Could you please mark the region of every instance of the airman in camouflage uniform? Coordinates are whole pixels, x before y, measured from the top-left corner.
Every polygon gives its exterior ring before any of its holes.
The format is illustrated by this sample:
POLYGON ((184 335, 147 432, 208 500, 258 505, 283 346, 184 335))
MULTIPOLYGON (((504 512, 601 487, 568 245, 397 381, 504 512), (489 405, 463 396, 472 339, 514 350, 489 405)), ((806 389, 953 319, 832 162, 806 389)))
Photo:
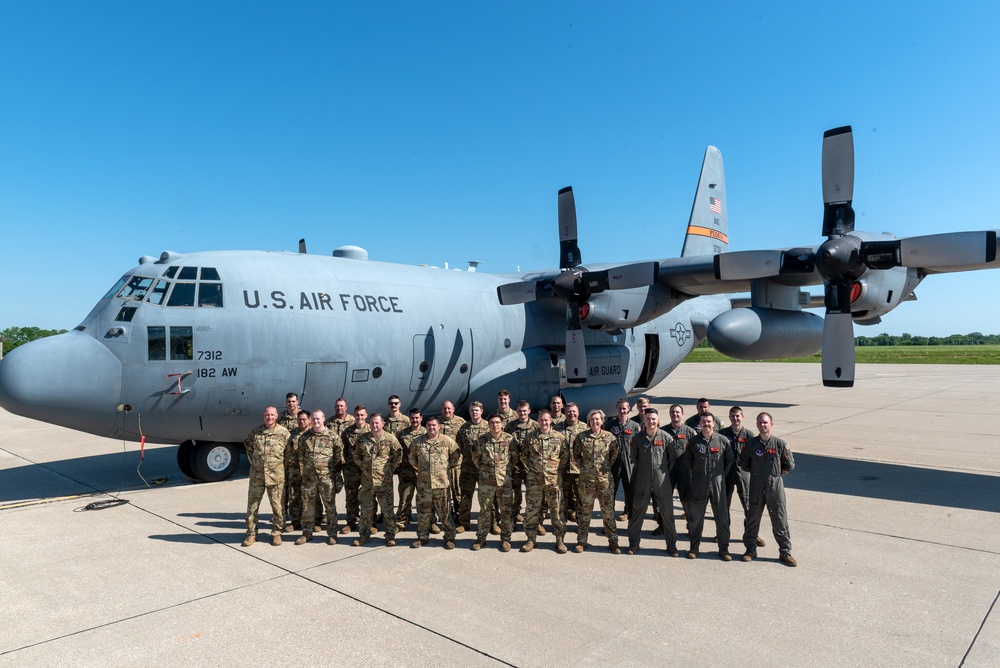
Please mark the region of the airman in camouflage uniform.
POLYGON ((360 436, 355 446, 353 456, 361 472, 359 538, 353 542, 356 547, 369 543, 376 502, 380 505, 384 518, 386 546, 395 546, 396 519, 394 513, 392 479, 393 473, 401 460, 402 452, 400 444, 396 437, 384 429, 384 417, 379 413, 375 413, 370 420, 370 431, 360 436))
POLYGON ((530 433, 522 442, 519 449, 519 457, 526 469, 526 510, 525 529, 527 540, 520 550, 527 553, 534 548, 541 519, 543 504, 547 504, 552 514, 552 524, 556 539, 556 552, 561 553, 568 551, 564 543, 565 527, 560 513, 562 476, 569 460, 569 452, 564 434, 552 429, 551 411, 544 409, 539 411, 538 430, 530 433))
POLYGON ((338 398, 335 404, 334 410, 335 412, 333 417, 327 420, 326 427, 333 430, 343 442, 344 433, 346 429, 355 423, 355 418, 347 412, 347 401, 343 398, 338 398))
MULTIPOLYGON (((451 438, 457 442, 458 433, 465 420, 455 414, 455 407, 452 401, 445 400, 441 406, 440 433, 451 438)), ((452 510, 456 524, 460 525, 459 516, 459 501, 461 497, 460 472, 457 470, 452 473, 452 510)))
POLYGON ((384 429, 395 436, 398 432, 410 426, 410 422, 407 416, 401 413, 401 399, 396 395, 391 395, 387 401, 388 411, 384 416, 385 425, 384 429))
POLYGON ((426 434, 426 430, 422 425, 422 417, 420 409, 414 408, 409 411, 409 417, 410 425, 396 434, 401 446, 401 461, 396 471, 398 478, 398 491, 399 503, 396 515, 397 523, 397 530, 403 530, 410 521, 412 509, 412 503, 416 488, 416 473, 409 461, 409 453, 412 442, 416 437, 426 434))
POLYGON ((283 500, 284 484, 284 453, 289 444, 290 434, 288 430, 278 424, 278 410, 273 406, 267 406, 263 414, 264 424, 252 430, 245 440, 245 447, 251 466, 249 480, 248 501, 246 518, 247 536, 243 543, 243 547, 248 547, 254 544, 256 540, 259 505, 266 490, 272 510, 272 545, 281 545, 281 534, 284 529, 283 500))
POLYGON ((576 436, 588 430, 588 426, 579 419, 579 408, 576 403, 571 402, 565 405, 565 421, 556 428, 566 436, 567 446, 570 450, 570 460, 563 477, 562 494, 563 503, 561 511, 564 522, 577 520, 577 511, 579 504, 578 484, 580 471, 575 459, 572 455, 572 449, 576 436))
POLYGON ((553 428, 559 431, 563 431, 560 428, 567 418, 564 411, 565 403, 563 398, 561 395, 557 394, 550 399, 549 409, 552 417, 552 424, 553 428))
POLYGON ((296 426, 290 430, 290 439, 285 455, 285 505, 286 531, 301 527, 302 511, 302 478, 299 452, 300 438, 311 430, 311 418, 309 413, 303 409, 298 412, 296 426))
POLYGON ((733 464, 733 456, 728 439, 714 432, 714 419, 710 411, 701 414, 701 430, 688 444, 684 457, 692 471, 691 501, 692 517, 688 558, 697 558, 704 526, 707 504, 711 502, 716 527, 719 556, 723 561, 732 561, 728 550, 730 538, 730 521, 728 503, 725 497, 725 476, 733 464))
POLYGON ((361 483, 361 471, 354 458, 354 448, 360 436, 370 430, 367 420, 367 411, 364 405, 358 405, 354 411, 354 423, 345 428, 341 436, 344 447, 344 482, 346 498, 345 503, 346 524, 340 533, 345 534, 357 529, 360 510, 359 499, 359 491, 361 483))
POLYGON ((296 541, 296 545, 304 544, 311 539, 317 523, 316 518, 317 506, 325 510, 327 521, 328 544, 335 544, 338 522, 334 476, 336 469, 341 466, 343 458, 343 443, 334 430, 326 427, 326 415, 318 410, 312 413, 312 430, 302 436, 298 444, 300 466, 302 473, 303 516, 302 521, 302 534, 296 541))
POLYGON ((459 470, 461 465, 461 450, 453 439, 440 433, 440 426, 438 417, 430 417, 426 425, 427 433, 414 439, 410 447, 409 460, 417 475, 418 539, 411 544, 411 548, 418 548, 429 541, 429 536, 431 521, 435 512, 444 520, 445 549, 454 549, 455 527, 450 513, 451 499, 450 473, 455 470, 459 470))
MULTIPOLYGON (((527 438, 528 434, 538 429, 538 423, 530 417, 531 408, 529 402, 521 400, 517 405, 517 420, 507 424, 506 431, 514 437, 515 445, 519 451, 522 443, 527 438)), ((516 521, 524 521, 521 515, 522 493, 522 488, 526 475, 523 462, 519 459, 515 459, 513 467, 513 478, 512 482, 513 496, 512 513, 516 516, 516 521)), ((544 530, 538 532, 544 536, 544 530)))
POLYGON ((501 390, 498 394, 497 400, 498 408, 494 414, 501 418, 505 431, 509 424, 518 419, 518 413, 510 407, 510 393, 506 390, 501 390))
POLYGON ((577 513, 577 522, 578 526, 576 552, 583 552, 587 545, 591 519, 595 498, 599 503, 605 534, 609 540, 609 551, 620 555, 614 513, 614 501, 611 491, 611 468, 617 460, 617 440, 611 433, 603 431, 604 413, 599 410, 591 410, 587 417, 588 431, 577 434, 572 447, 573 458, 580 471, 578 484, 579 502, 577 513))
POLYGON ((458 508, 458 525, 455 533, 463 533, 466 527, 472 527, 471 511, 478 475, 472 454, 475 444, 481 436, 489 431, 489 423, 483 419, 483 407, 481 402, 475 401, 470 404, 470 421, 465 422, 459 430, 456 440, 462 452, 462 465, 459 479, 460 497, 458 508))
POLYGON ((489 431, 479 437, 472 450, 472 456, 478 475, 480 513, 477 528, 477 541, 472 545, 472 550, 479 550, 485 542, 487 535, 498 520, 494 517, 494 506, 499 505, 499 518, 501 541, 501 551, 509 553, 513 522, 511 514, 512 492, 511 485, 513 460, 517 458, 518 454, 511 435, 503 430, 503 419, 495 414, 489 418, 489 431))

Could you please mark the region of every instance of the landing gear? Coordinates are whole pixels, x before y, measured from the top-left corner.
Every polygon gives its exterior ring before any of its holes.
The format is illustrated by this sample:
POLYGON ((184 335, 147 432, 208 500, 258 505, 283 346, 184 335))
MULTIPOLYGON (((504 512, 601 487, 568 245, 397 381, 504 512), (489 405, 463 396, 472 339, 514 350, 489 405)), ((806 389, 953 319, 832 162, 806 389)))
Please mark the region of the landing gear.
POLYGON ((185 476, 200 482, 215 482, 224 480, 232 476, 239 464, 240 451, 237 445, 231 443, 186 441, 179 446, 177 458, 179 468, 185 476))

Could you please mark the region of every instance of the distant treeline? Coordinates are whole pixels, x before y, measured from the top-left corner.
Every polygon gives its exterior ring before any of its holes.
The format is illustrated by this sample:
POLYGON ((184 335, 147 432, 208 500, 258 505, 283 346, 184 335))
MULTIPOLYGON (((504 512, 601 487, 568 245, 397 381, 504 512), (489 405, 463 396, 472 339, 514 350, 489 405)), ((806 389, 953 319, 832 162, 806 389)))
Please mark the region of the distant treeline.
POLYGON ((941 337, 913 335, 906 333, 899 335, 891 335, 883 333, 873 337, 861 336, 855 337, 855 346, 913 346, 996 345, 1000 345, 1000 334, 983 334, 979 332, 975 332, 967 334, 955 334, 941 337))
POLYGON ((36 327, 10 327, 0 331, 0 339, 3 339, 3 353, 6 354, 15 348, 25 343, 41 338, 57 334, 65 333, 68 330, 62 329, 51 329, 47 330, 36 327))

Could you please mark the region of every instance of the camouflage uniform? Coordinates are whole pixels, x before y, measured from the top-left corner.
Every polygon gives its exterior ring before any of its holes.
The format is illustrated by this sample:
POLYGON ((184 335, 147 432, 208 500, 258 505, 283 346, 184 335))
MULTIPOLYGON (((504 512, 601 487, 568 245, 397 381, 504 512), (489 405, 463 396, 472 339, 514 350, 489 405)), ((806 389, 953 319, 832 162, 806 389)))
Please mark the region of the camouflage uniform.
POLYGON ((710 499, 715 520, 719 553, 728 552, 730 537, 730 526, 729 507, 725 495, 725 478, 734 461, 728 439, 714 432, 708 440, 700 433, 690 440, 683 456, 692 471, 691 502, 692 518, 689 532, 691 552, 698 553, 703 530, 707 505, 710 499))
POLYGON ((616 525, 614 515, 614 500, 612 496, 610 482, 611 469, 618 456, 617 439, 610 433, 602 430, 595 434, 589 429, 576 436, 572 448, 573 458, 580 470, 578 488, 580 504, 577 511, 577 543, 586 545, 587 541, 595 498, 598 500, 604 527, 605 534, 609 539, 610 544, 617 545, 616 525))
MULTIPOLYGON (((290 430, 290 439, 285 454, 285 482, 284 495, 286 524, 301 526, 302 510, 302 479, 299 452, 300 439, 303 435, 296 423, 294 428, 290 430)), ((308 428, 305 433, 309 432, 308 428)))
POLYGON ((557 417, 552 415, 552 427, 557 430, 561 432, 564 430, 562 428, 565 423, 567 417, 563 414, 561 414, 557 417))
POLYGON ((579 505, 578 483, 580 470, 572 453, 572 447, 577 435, 590 430, 584 422, 578 420, 576 424, 567 427, 565 421, 559 425, 559 431, 566 436, 567 446, 570 450, 570 461, 563 476, 562 497, 562 504, 561 511, 564 523, 576 517, 579 505))
POLYGON ((383 430, 381 437, 376 439, 370 430, 359 437, 354 449, 353 458, 360 470, 360 512, 359 533, 362 538, 367 538, 373 523, 376 500, 381 507, 386 531, 385 540, 395 539, 396 527, 393 500, 392 475, 401 460, 402 452, 401 445, 395 436, 383 430))
POLYGON ((460 501, 458 509, 458 524, 471 529, 471 511, 478 475, 472 452, 480 436, 489 431, 488 421, 481 419, 478 424, 468 421, 459 430, 456 440, 461 449, 462 457, 462 465, 459 479, 460 495, 460 501))
POLYGON ((384 429, 393 435, 398 435, 399 432, 409 427, 410 423, 408 417, 402 414, 392 417, 387 414, 384 417, 384 429))
POLYGON ((543 502, 551 509, 553 529, 558 542, 562 543, 565 533, 565 527, 560 511, 561 501, 562 474, 569 461, 569 450, 566 444, 566 437, 561 433, 554 430, 544 433, 539 430, 531 433, 522 442, 519 449, 519 458, 526 470, 526 515, 524 524, 527 541, 535 542, 539 525, 542 519, 543 502))
POLYGON ((450 512, 451 498, 450 474, 461 467, 461 450, 452 438, 439 434, 436 439, 430 441, 425 433, 414 439, 410 447, 409 460, 417 475, 418 539, 422 542, 428 541, 432 517, 435 512, 442 518, 444 525, 444 537, 446 541, 453 541, 456 535, 455 526, 450 512))
MULTIPOLYGON (((440 419, 440 434, 450 437, 457 442, 457 438, 459 431, 466 421, 464 418, 455 415, 448 420, 440 419)), ((460 471, 457 469, 449 473, 451 479, 452 491, 452 507, 456 522, 458 518, 458 504, 461 497, 460 475, 460 471)))
POLYGON ((426 429, 421 426, 415 429, 411 427, 401 430, 396 436, 401 446, 402 459, 395 473, 399 477, 398 490, 399 503, 396 515, 398 529, 402 529, 410 520, 412 509, 412 503, 416 488, 416 473, 409 461, 409 453, 412 442, 416 437, 426 434, 426 429))
MULTIPOLYGON (((512 489, 513 493, 512 510, 513 515, 520 515, 522 500, 522 488, 526 475, 523 463, 519 458, 514 460, 512 475, 512 489)), ((504 429, 514 437, 515 446, 519 450, 524 439, 533 431, 538 430, 538 423, 530 417, 525 423, 515 420, 509 423, 504 429)))
POLYGON ((343 442, 344 432, 356 422, 353 416, 348 414, 344 418, 339 420, 335 418, 328 419, 325 425, 327 429, 332 429, 341 439, 343 442))
POLYGON ((284 482, 284 455, 290 439, 290 432, 276 423, 273 428, 268 429, 262 424, 250 432, 244 444, 251 465, 249 480, 248 502, 246 520, 247 536, 257 536, 258 508, 266 490, 272 510, 272 536, 281 534, 284 528, 283 500, 284 482))
POLYGON ((359 498, 359 491, 361 483, 361 471, 354 457, 355 446, 361 435, 370 431, 367 423, 359 424, 355 423, 345 428, 341 436, 344 447, 344 484, 346 492, 345 507, 346 524, 356 528, 360 511, 359 498))
POLYGON ((302 532, 304 536, 311 536, 317 521, 317 506, 326 512, 328 536, 336 536, 338 522, 334 476, 335 470, 341 466, 343 455, 343 443, 334 430, 328 428, 321 432, 310 431, 303 435, 298 443, 299 457, 302 474, 302 497, 303 507, 302 532))
POLYGON ((472 450, 472 457, 478 473, 479 498, 480 512, 477 529, 477 541, 483 543, 496 520, 494 516, 494 507, 499 499, 499 520, 502 540, 509 542, 513 529, 513 520, 511 512, 512 494, 512 466, 518 455, 512 436, 504 431, 496 440, 489 431, 478 439, 472 450))
POLYGON ((505 413, 502 413, 497 410, 492 414, 500 417, 503 422, 504 427, 505 431, 509 425, 514 422, 518 420, 518 416, 516 411, 512 409, 508 409, 505 413))

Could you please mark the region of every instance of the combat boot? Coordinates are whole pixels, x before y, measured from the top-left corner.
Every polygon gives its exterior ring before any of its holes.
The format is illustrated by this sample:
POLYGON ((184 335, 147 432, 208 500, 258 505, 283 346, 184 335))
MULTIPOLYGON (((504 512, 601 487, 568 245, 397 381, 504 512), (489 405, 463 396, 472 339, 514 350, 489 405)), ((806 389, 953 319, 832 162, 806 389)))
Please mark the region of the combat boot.
POLYGON ((312 536, 311 534, 303 534, 295 541, 295 545, 302 545, 311 540, 312 536))
POLYGON ((422 542, 419 538, 412 543, 411 542, 410 548, 412 549, 416 549, 421 547, 422 546, 422 542))
POLYGON ((546 530, 540 522, 537 526, 537 534, 543 536, 547 534, 546 530))
POLYGON ((478 551, 482 548, 482 543, 478 540, 472 544, 470 549, 473 551, 478 551))
POLYGON ((677 557, 679 556, 679 552, 676 547, 676 545, 669 545, 668 544, 667 549, 668 554, 672 557, 677 557))
POLYGON ((732 557, 730 553, 726 550, 720 550, 719 554, 719 558, 724 562, 728 562, 732 561, 732 557))
POLYGON ((578 542, 573 550, 577 553, 583 553, 587 546, 587 543, 583 542, 578 542))
POLYGON ((791 554, 785 553, 780 556, 779 559, 780 561, 790 567, 797 567, 797 562, 791 554))
POLYGON ((249 547, 253 545, 256 541, 256 535, 248 535, 242 543, 242 547, 249 547))
POLYGON ((509 540, 501 540, 500 551, 506 553, 511 550, 511 545, 509 540))
POLYGON ((621 553, 621 549, 616 541, 609 542, 608 550, 613 554, 620 555, 621 553))
POLYGON ((460 524, 455 528, 455 530, 456 534, 460 534, 464 533, 466 529, 465 529, 464 525, 460 524))
POLYGON ((330 545, 334 545, 337 543, 337 539, 335 535, 330 535, 327 540, 327 544, 330 545))
POLYGON ((561 539, 557 539, 556 548, 556 552, 560 554, 565 554, 568 550, 563 540, 561 539))
POLYGON ((281 535, 278 533, 276 533, 271 536, 271 542, 272 546, 280 546, 282 543, 281 535))
POLYGON ((363 535, 354 540, 352 544, 353 546, 358 547, 362 546, 370 542, 370 535, 363 535))
POLYGON ((762 538, 758 536, 756 539, 756 545, 759 547, 764 547, 766 544, 763 538, 762 538))
POLYGON ((444 547, 447 550, 451 550, 455 549, 456 545, 455 544, 452 540, 446 540, 444 547))
POLYGON ((340 530, 340 534, 344 535, 349 533, 353 531, 355 526, 349 523, 348 523, 340 530))
POLYGON ((494 523, 490 530, 491 535, 500 535, 501 530, 499 525, 494 523))
POLYGON ((525 553, 529 552, 533 550, 535 546, 534 540, 527 540, 520 549, 520 552, 525 553))

